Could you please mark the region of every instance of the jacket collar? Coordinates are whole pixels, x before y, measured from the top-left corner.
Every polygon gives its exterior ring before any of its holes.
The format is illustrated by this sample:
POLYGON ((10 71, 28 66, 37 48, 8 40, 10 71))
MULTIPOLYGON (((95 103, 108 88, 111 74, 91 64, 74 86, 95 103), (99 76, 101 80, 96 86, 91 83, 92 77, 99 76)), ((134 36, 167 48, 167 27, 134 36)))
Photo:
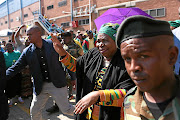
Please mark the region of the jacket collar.
MULTIPOLYGON (((136 92, 135 93, 133 98, 135 103, 135 111, 139 114, 139 118, 141 116, 146 116, 148 118, 152 118, 153 116, 148 107, 146 103, 143 98, 143 92, 142 92, 137 88, 136 92)), ((176 74, 175 76, 177 81, 178 86, 177 88, 177 92, 175 97, 168 105, 161 116, 161 117, 164 116, 165 116, 172 113, 174 111, 173 104, 175 104, 179 102, 176 102, 180 100, 180 91, 179 93, 180 89, 180 76, 179 78, 176 74)), ((178 107, 177 105, 176 107, 178 107)))

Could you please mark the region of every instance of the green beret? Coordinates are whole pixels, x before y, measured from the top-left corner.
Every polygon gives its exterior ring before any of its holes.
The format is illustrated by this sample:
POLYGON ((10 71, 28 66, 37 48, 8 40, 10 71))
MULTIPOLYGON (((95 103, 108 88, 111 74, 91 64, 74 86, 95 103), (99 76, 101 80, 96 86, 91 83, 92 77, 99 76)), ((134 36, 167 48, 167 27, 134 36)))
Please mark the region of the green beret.
POLYGON ((118 48, 120 48, 120 44, 125 41, 132 38, 136 38, 151 37, 161 35, 169 35, 173 36, 172 32, 170 28, 170 24, 168 22, 160 20, 151 19, 151 18, 139 15, 135 16, 133 16, 126 19, 121 23, 118 29, 116 39, 116 44, 118 48))
POLYGON ((114 40, 115 40, 116 35, 118 27, 119 27, 119 24, 115 23, 116 24, 110 23, 106 23, 102 25, 98 33, 104 33, 108 35, 114 40))
POLYGON ((176 28, 180 26, 180 23, 179 23, 175 21, 168 21, 170 25, 171 26, 176 28))

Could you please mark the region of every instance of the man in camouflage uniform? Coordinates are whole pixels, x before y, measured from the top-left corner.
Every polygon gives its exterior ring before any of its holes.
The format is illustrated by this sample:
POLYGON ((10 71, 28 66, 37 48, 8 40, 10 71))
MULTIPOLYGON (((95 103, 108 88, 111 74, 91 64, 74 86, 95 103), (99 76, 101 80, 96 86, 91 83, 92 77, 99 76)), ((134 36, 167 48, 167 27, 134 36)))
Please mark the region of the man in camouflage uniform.
POLYGON ((133 81, 136 85, 136 87, 132 88, 127 94, 124 101, 124 116, 126 120, 180 120, 180 80, 178 76, 174 75, 173 66, 177 59, 178 53, 178 49, 174 46, 173 37, 169 24, 165 21, 151 19, 147 17, 141 16, 134 16, 127 19, 120 25, 117 35, 116 41, 118 46, 121 50, 121 54, 124 60, 127 71, 133 81))
MULTIPOLYGON (((83 55, 83 51, 81 47, 73 42, 73 40, 71 36, 71 33, 70 32, 66 32, 62 34, 61 33, 61 37, 64 42, 63 48, 74 57, 77 58, 82 55, 83 55)), ((66 75, 67 83, 69 87, 69 99, 70 101, 73 97, 72 92, 72 88, 75 84, 76 80, 76 75, 75 73, 70 71, 70 70, 66 68, 65 71, 66 69, 66 75)))
POLYGON ((64 42, 64 49, 68 52, 74 57, 77 58, 82 55, 83 55, 83 51, 81 47, 80 49, 80 46, 74 43, 72 38, 71 37, 71 33, 69 32, 64 32, 66 33, 62 33, 61 36, 61 37, 64 42))

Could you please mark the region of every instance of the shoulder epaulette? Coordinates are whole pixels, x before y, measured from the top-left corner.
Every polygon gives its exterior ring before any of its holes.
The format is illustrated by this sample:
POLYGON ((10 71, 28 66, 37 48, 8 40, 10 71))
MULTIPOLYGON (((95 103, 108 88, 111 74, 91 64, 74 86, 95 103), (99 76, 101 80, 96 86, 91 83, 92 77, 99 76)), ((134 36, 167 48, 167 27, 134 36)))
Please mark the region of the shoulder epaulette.
POLYGON ((137 89, 137 86, 136 86, 132 88, 131 88, 127 93, 124 99, 124 103, 129 95, 134 95, 137 89))

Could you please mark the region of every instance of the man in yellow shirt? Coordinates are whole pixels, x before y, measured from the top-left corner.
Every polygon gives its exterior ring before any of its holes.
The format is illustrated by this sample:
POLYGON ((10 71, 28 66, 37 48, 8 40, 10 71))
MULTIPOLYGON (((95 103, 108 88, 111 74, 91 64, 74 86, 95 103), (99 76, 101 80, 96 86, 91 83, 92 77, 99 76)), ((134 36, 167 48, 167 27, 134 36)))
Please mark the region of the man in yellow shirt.
POLYGON ((96 39, 97 38, 93 37, 93 33, 90 29, 90 31, 87 31, 88 37, 83 41, 82 45, 83 51, 84 53, 89 52, 87 51, 93 48, 96 47, 96 39))

